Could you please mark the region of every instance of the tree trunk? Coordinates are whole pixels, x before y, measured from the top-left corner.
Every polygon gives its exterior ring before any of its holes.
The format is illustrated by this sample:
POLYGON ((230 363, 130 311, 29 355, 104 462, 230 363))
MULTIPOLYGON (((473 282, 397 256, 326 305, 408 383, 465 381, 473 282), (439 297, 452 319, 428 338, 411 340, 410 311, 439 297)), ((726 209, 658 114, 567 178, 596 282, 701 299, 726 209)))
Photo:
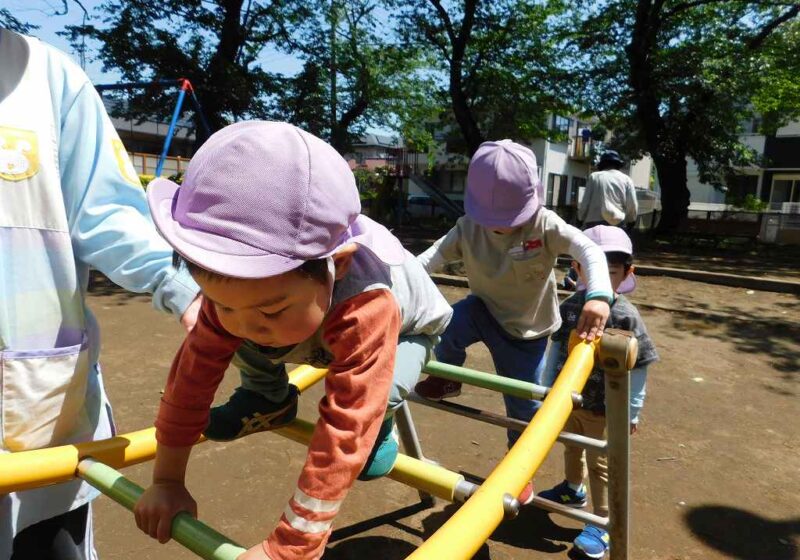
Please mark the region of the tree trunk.
POLYGON ((690 199, 690 194, 687 184, 687 164, 685 153, 682 158, 668 158, 661 156, 653 156, 661 189, 661 198, 662 214, 657 230, 663 233, 675 232, 686 221, 690 199))
POLYGON ((454 115, 459 126, 466 144, 468 153, 467 155, 471 157, 484 140, 483 136, 472 114, 462 89, 461 72, 460 63, 457 69, 451 70, 450 87, 449 89, 454 115))

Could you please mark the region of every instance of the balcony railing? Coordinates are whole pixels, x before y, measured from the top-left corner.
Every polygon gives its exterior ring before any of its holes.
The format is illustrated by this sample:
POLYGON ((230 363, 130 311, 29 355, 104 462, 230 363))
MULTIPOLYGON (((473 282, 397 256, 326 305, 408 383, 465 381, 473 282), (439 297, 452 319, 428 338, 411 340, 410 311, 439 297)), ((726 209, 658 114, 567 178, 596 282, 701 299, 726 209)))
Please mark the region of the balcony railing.
POLYGON ((569 154, 570 158, 580 160, 588 161, 592 158, 591 148, 593 144, 593 140, 591 138, 588 140, 584 140, 583 136, 573 136, 570 146, 570 152, 569 154))
MULTIPOLYGON (((129 152, 129 155, 136 171, 141 175, 154 175, 160 155, 155 154, 133 152, 129 152)), ((168 155, 165 159, 162 171, 162 176, 167 177, 172 176, 185 171, 191 158, 173 157, 168 155)))

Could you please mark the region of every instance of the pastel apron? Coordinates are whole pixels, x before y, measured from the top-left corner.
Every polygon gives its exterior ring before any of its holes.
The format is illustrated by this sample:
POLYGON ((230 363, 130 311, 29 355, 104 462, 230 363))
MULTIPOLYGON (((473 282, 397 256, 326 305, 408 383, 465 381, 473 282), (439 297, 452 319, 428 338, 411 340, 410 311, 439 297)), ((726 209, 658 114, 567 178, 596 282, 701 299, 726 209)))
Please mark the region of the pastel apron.
MULTIPOLYGON (((29 61, 19 85, 0 103, 0 453, 10 453, 112 436, 111 415, 96 362, 99 345, 96 324, 84 305, 87 275, 79 273, 71 243, 70 230, 61 188, 58 158, 60 117, 54 116, 45 50, 37 40, 25 39, 29 47, 29 61)), ((83 482, 74 482, 0 496, 0 560, 9 558, 13 536, 28 526, 76 508, 93 499, 98 493, 83 482)))

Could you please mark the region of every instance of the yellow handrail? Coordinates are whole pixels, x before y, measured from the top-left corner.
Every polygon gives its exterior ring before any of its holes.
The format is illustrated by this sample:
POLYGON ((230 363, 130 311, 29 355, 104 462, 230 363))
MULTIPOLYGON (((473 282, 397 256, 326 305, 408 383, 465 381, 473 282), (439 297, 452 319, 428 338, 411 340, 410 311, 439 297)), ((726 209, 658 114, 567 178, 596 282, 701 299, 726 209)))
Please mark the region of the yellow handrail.
POLYGON ((571 352, 552 389, 543 404, 517 442, 476 492, 444 525, 409 556, 406 560, 469 560, 488 539, 504 517, 503 500, 506 493, 517 496, 539 468, 555 442, 572 410, 572 391, 581 390, 593 369, 596 342, 577 344, 571 352))

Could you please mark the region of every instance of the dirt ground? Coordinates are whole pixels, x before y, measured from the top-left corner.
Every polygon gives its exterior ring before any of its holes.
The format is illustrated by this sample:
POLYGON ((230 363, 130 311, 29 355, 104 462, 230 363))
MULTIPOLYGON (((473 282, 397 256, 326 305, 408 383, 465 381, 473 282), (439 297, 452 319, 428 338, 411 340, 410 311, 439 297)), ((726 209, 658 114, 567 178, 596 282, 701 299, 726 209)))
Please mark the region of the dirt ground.
MULTIPOLYGON (((677 309, 704 308, 726 313, 714 317, 642 307, 642 313, 663 360, 651 369, 641 428, 633 438, 632 558, 651 560, 690 560, 732 558, 747 560, 788 560, 800 558, 800 420, 800 297, 705 285, 677 279, 641 277, 635 299, 677 309)), ((304 448, 274 434, 258 434, 233 443, 200 445, 191 456, 188 485, 198 502, 201 519, 245 546, 262 540, 282 513, 306 454, 304 448)), ((169 363, 183 335, 173 319, 151 311, 148 298, 97 285, 89 301, 103 328, 103 369, 120 433, 151 426, 169 363)), ((338 517, 325 560, 403 559, 453 513, 455 506, 439 502, 432 510, 419 507, 416 491, 389 480, 356 484, 338 517)), ((504 454, 504 430, 412 405, 426 454, 452 469, 485 476, 504 454)), ((484 560, 567 559, 579 524, 527 507, 517 519, 502 525, 474 558, 484 560)), ((162 546, 137 531, 131 514, 104 497, 94 504, 97 548, 103 560, 187 559, 193 556, 174 543, 162 546)), ((562 447, 557 443, 535 481, 540 490, 562 481, 562 447)), ((467 389, 459 401, 502 413, 500 396, 478 389, 467 389)), ((470 349, 467 366, 493 372, 487 350, 479 344, 470 349)), ((318 387, 301 399, 301 417, 312 418, 320 392, 318 387)), ((151 467, 147 464, 126 469, 126 475, 146 485, 151 467)), ((231 370, 217 398, 224 401, 238 381, 231 370)), ((452 302, 466 295, 464 289, 442 288, 452 302)))

